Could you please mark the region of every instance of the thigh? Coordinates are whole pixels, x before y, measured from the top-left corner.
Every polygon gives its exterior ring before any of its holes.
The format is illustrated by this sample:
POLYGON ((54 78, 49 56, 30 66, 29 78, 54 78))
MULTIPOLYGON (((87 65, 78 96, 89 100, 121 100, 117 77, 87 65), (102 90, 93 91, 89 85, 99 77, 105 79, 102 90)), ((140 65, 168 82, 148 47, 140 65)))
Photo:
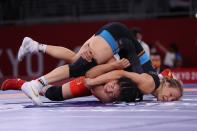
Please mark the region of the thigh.
POLYGON ((105 63, 110 60, 113 56, 114 55, 111 48, 107 42, 106 40, 99 36, 95 36, 93 40, 90 44, 90 47, 93 52, 93 56, 94 58, 97 62, 97 64, 101 64, 105 63))

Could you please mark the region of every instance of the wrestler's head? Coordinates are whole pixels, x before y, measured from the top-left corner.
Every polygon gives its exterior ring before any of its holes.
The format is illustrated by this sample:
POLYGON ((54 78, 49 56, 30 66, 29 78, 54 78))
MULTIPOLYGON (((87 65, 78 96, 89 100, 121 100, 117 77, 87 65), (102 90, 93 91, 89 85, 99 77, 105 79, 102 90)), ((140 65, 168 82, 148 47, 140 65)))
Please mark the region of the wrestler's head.
POLYGON ((140 96, 138 89, 139 90, 133 82, 128 78, 123 77, 117 80, 113 80, 107 83, 103 86, 98 86, 94 88, 93 88, 92 92, 94 95, 96 97, 101 101, 105 103, 112 102, 122 101, 127 102, 132 102, 141 97, 140 96))
POLYGON ((131 79, 124 77, 123 77, 119 79, 118 82, 118 83, 120 87, 120 93, 118 98, 117 101, 122 102, 132 102, 141 101, 143 99, 143 95, 140 90, 139 90, 137 86, 131 79))
POLYGON ((183 90, 182 83, 178 80, 170 78, 164 77, 161 81, 161 83, 159 87, 155 92, 156 93, 154 93, 158 101, 172 101, 179 100, 183 94, 183 90))
POLYGON ((107 103, 116 101, 120 94, 120 87, 118 83, 118 80, 113 80, 107 83, 103 86, 96 86, 96 87, 92 89, 92 94, 96 97, 102 102, 107 103))

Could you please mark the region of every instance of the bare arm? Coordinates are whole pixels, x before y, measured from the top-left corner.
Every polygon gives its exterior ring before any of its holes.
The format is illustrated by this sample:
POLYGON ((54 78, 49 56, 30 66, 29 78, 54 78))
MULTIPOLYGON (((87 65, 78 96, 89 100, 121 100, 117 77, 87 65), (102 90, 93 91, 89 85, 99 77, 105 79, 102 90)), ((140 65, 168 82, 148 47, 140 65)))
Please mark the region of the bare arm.
POLYGON ((99 76, 93 79, 89 79, 87 83, 88 86, 92 86, 97 85, 104 84, 112 80, 118 79, 122 77, 126 77, 130 79, 135 83, 136 83, 139 89, 144 93, 151 93, 154 89, 155 85, 154 84, 153 78, 149 75, 145 73, 141 74, 136 73, 132 72, 128 72, 123 70, 115 70, 99 76))
POLYGON ((135 83, 136 83, 138 87, 143 93, 148 94, 152 93, 152 92, 155 88, 155 84, 153 78, 149 75, 147 73, 139 74, 133 72, 129 72, 125 71, 124 72, 123 76, 129 78, 135 83))
POLYGON ((129 66, 130 64, 130 62, 126 59, 122 58, 124 59, 118 60, 116 61, 113 57, 108 63, 100 65, 98 65, 95 67, 94 67, 91 69, 86 73, 86 77, 90 78, 94 78, 98 76, 113 70, 122 69, 123 69, 129 66))
POLYGON ((125 71, 122 70, 115 70, 104 74, 92 79, 87 79, 86 83, 87 85, 87 86, 91 87, 92 86, 104 84, 112 80, 118 79, 123 76, 123 72, 125 71))

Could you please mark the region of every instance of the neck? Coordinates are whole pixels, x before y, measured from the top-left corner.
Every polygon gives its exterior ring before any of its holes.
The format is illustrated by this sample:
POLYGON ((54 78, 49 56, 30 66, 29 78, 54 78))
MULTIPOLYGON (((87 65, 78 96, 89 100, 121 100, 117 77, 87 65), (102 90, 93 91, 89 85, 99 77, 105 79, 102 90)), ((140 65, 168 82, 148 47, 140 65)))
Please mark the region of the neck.
POLYGON ((161 91, 161 85, 163 84, 161 84, 163 76, 159 74, 160 82, 160 84, 158 88, 152 92, 152 95, 156 97, 158 96, 160 89, 161 91))
POLYGON ((160 85, 157 89, 152 92, 152 95, 156 97, 158 96, 160 88, 160 85))

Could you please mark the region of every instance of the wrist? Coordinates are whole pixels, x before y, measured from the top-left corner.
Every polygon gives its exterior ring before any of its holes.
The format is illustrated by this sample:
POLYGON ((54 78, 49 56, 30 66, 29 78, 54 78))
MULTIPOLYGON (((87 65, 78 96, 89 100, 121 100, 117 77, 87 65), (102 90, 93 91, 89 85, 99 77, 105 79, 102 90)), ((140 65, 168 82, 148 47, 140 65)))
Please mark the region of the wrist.
POLYGON ((123 77, 125 76, 125 71, 124 70, 120 70, 119 73, 120 76, 123 77))
POLYGON ((118 61, 114 61, 116 62, 113 62, 111 68, 112 66, 113 70, 117 70, 120 69, 120 65, 119 65, 118 61))
POLYGON ((92 82, 93 84, 92 79, 88 78, 86 78, 84 83, 87 88, 90 89, 91 89, 92 84, 92 82))
POLYGON ((117 65, 116 62, 112 62, 110 67, 112 67, 112 69, 117 69, 117 65))

